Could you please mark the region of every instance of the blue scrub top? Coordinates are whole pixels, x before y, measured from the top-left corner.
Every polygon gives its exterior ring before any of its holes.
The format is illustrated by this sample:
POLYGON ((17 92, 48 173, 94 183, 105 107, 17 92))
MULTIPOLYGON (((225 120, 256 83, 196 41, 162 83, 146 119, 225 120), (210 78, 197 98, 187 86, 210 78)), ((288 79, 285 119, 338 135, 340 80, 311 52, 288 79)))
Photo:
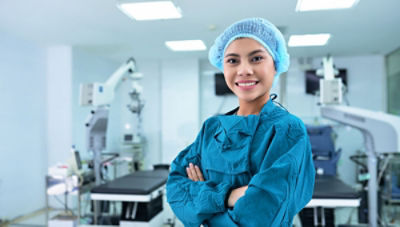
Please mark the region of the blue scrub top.
POLYGON ((311 148, 305 127, 301 120, 275 104, 270 99, 263 107, 259 115, 240 116, 234 115, 224 115, 211 117, 205 121, 194 143, 180 152, 171 165, 171 170, 167 183, 167 200, 177 217, 187 226, 237 226, 291 226, 293 218, 312 198, 315 176, 315 171, 312 158, 311 148), (238 200, 233 208, 225 207, 225 201, 231 190, 245 185, 249 185, 245 195, 238 200), (194 182, 187 177, 186 170, 190 162, 199 166, 204 176, 205 181, 194 182))

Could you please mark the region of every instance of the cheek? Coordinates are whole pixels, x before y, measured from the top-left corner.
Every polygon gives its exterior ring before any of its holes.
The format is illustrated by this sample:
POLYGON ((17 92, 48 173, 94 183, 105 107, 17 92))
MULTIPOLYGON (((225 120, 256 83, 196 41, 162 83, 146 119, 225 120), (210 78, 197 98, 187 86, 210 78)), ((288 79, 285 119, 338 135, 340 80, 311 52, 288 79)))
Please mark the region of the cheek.
POLYGON ((229 70, 224 70, 224 77, 227 84, 232 83, 233 77, 233 75, 231 71, 229 70))

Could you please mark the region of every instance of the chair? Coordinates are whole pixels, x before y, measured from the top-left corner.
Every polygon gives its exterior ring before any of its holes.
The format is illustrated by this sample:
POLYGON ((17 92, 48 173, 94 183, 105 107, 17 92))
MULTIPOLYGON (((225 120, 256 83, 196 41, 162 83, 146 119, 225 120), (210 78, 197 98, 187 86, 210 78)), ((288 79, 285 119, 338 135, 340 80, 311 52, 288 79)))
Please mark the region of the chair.
POLYGON ((311 144, 314 163, 316 169, 319 174, 327 175, 336 176, 337 172, 337 163, 340 157, 341 153, 341 149, 335 150, 334 142, 333 137, 333 131, 331 126, 327 125, 316 126, 306 125, 307 132, 310 139, 311 144))

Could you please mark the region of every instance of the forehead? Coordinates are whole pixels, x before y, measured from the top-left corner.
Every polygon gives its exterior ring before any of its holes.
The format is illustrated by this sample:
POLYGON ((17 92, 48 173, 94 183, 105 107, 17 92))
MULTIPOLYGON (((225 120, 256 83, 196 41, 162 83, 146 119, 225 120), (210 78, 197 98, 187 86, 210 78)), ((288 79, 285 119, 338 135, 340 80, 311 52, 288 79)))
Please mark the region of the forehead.
POLYGON ((242 52, 252 51, 257 49, 261 49, 267 51, 264 46, 257 41, 253 39, 249 38, 238 38, 230 43, 226 48, 225 50, 225 54, 227 54, 233 52, 237 53, 242 52))

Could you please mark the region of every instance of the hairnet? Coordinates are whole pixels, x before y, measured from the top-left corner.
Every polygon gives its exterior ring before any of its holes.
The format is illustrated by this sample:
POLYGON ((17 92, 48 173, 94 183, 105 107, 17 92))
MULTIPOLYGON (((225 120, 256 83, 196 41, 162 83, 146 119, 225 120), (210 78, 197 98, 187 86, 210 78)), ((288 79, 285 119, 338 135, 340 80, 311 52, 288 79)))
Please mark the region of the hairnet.
POLYGON ((209 60, 212 65, 223 71, 223 62, 225 50, 231 42, 239 38, 250 38, 255 40, 264 46, 273 58, 276 72, 274 83, 276 82, 280 74, 288 70, 290 60, 286 47, 286 43, 280 31, 271 23, 267 20, 262 18, 249 18, 247 19, 241 20, 229 26, 223 33, 218 36, 209 51, 209 60))

